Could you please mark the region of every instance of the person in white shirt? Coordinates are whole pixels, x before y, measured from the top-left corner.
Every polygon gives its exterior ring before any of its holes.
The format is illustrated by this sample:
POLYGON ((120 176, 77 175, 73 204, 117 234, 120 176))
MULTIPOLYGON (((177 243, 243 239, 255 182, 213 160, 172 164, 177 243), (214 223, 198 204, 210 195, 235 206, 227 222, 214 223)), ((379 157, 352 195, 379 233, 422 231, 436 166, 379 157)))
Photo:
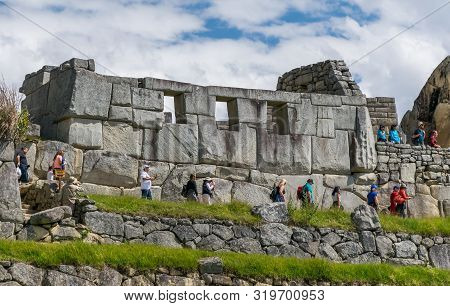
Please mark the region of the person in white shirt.
POLYGON ((49 181, 53 181, 54 179, 53 167, 51 166, 50 165, 47 173, 47 180, 49 181))
POLYGON ((152 191, 151 193, 152 180, 155 180, 157 176, 151 177, 148 172, 149 171, 149 167, 150 166, 146 165, 143 167, 143 171, 142 171, 140 176, 141 180, 141 190, 142 198, 146 198, 147 199, 152 200, 152 191))

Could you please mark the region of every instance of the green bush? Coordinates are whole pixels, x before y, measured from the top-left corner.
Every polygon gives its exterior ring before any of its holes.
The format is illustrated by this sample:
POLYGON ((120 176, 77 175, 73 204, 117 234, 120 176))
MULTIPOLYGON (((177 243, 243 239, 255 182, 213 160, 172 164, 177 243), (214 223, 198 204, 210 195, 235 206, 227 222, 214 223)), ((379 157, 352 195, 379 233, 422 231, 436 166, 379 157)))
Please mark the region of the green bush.
POLYGON ((0 140, 6 140, 19 142, 25 139, 29 124, 29 115, 26 110, 20 111, 18 109, 22 100, 22 96, 14 89, 6 84, 3 80, 0 80, 0 140))

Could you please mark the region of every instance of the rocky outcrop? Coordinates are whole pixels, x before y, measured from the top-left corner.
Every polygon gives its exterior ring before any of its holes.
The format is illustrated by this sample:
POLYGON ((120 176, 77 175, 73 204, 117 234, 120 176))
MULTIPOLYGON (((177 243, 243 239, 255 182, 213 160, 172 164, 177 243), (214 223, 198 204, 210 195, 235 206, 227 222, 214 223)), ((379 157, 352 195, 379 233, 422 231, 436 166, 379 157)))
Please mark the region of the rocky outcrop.
POLYGON ((404 115, 401 124, 402 129, 406 133, 409 141, 413 132, 417 127, 417 122, 422 120, 426 125, 426 129, 429 135, 430 130, 436 129, 439 133, 438 142, 442 147, 450 147, 450 72, 450 56, 447 56, 435 69, 425 84, 415 101, 413 108, 404 115))

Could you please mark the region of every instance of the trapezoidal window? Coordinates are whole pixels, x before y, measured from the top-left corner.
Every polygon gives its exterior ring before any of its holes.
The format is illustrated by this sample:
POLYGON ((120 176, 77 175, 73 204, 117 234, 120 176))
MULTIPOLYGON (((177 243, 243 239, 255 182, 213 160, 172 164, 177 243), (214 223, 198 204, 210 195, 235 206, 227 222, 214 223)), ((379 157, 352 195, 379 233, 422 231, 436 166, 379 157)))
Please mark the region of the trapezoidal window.
POLYGON ((287 103, 279 102, 268 102, 267 109, 267 128, 268 132, 281 135, 288 135, 289 131, 288 108, 287 103))
POLYGON ((237 112, 236 99, 221 98, 217 97, 216 98, 215 116, 218 129, 230 130, 234 130, 238 129, 238 125, 239 121, 237 112))
POLYGON ((175 123, 176 121, 176 114, 174 97, 172 96, 166 96, 165 94, 164 99, 164 110, 163 108, 164 116, 164 122, 167 123, 175 123))

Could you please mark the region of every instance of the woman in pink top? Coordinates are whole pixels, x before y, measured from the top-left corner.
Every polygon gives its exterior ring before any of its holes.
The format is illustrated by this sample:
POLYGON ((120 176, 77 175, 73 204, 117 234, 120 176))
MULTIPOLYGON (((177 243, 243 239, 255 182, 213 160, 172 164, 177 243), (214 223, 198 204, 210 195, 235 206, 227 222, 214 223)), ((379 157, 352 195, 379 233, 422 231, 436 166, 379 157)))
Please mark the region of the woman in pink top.
POLYGON ((56 175, 56 170, 63 170, 64 168, 64 154, 63 150, 58 150, 53 160, 53 170, 54 176, 58 181, 58 192, 61 188, 61 178, 56 175))

